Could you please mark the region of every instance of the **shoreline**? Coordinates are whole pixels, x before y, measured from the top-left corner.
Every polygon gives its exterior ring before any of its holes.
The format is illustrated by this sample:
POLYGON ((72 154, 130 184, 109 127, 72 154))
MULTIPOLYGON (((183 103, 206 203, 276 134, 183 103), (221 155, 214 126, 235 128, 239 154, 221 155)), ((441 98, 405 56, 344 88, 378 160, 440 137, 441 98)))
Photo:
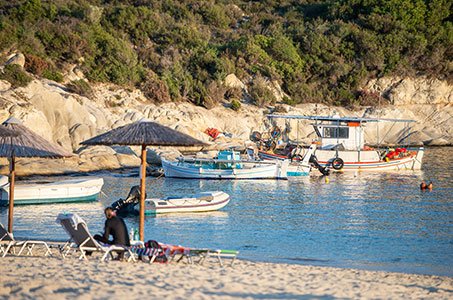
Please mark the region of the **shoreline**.
MULTIPOLYGON (((36 176, 43 177, 49 177, 53 176, 57 177, 72 176, 94 176, 99 173, 108 173, 123 174, 138 173, 139 163, 136 165, 128 165, 112 168, 106 167, 99 163, 99 168, 91 166, 93 167, 88 170, 80 170, 69 166, 70 164, 60 160, 54 160, 33 158, 33 162, 31 164, 29 159, 25 158, 21 158, 17 163, 16 175, 19 180, 32 178, 36 176), (44 165, 49 165, 55 168, 49 168, 39 169, 44 165), (31 170, 39 170, 39 174, 31 170), (24 167, 20 164, 25 164, 28 166, 24 167)), ((147 170, 147 176, 154 177, 162 176, 163 172, 160 172, 162 166, 158 164, 148 163, 147 170)), ((3 158, 3 164, 0 159, 0 175, 8 176, 8 169, 9 164, 5 158, 3 158)), ((451 145, 427 145, 423 146, 425 150, 430 149, 434 149, 453 148, 453 144, 451 145)))
POLYGON ((208 261, 203 265, 191 265, 184 263, 156 264, 117 262, 100 263, 96 260, 80 261, 73 257, 63 260, 58 257, 8 257, 0 259, 0 297, 19 299, 33 298, 40 299, 90 299, 109 298, 118 299, 126 297, 134 299, 150 296, 155 299, 159 298, 182 299, 236 299, 240 298, 263 299, 323 299, 346 298, 439 299, 451 299, 453 295, 453 278, 445 276, 423 275, 377 271, 299 265, 295 264, 259 263, 238 259, 232 267, 220 267, 218 263, 212 260, 208 261))

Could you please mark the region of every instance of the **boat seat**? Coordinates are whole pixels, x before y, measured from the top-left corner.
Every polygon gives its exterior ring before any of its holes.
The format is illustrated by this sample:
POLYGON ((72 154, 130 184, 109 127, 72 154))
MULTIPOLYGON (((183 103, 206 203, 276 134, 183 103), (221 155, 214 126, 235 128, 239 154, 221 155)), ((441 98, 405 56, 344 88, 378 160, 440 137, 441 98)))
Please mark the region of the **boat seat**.
POLYGON ((214 197, 212 196, 201 196, 196 198, 199 200, 206 201, 210 202, 210 201, 214 200, 214 197))

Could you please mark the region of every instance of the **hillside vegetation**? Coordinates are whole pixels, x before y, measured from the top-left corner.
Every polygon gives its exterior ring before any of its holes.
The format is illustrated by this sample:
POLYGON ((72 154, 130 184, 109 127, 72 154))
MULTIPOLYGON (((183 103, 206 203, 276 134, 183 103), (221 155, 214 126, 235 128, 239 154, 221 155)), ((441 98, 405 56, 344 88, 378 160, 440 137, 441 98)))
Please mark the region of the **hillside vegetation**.
POLYGON ((140 88, 150 100, 157 102, 187 100, 208 108, 225 99, 236 103, 242 92, 224 87, 222 82, 227 74, 234 73, 242 80, 249 83, 249 98, 258 105, 275 102, 274 95, 267 90, 266 83, 268 79, 278 81, 289 96, 282 99, 287 103, 321 102, 338 105, 373 104, 375 96, 360 91, 360 87, 367 79, 389 75, 411 76, 420 75, 452 80, 453 33, 451 0, 350 0, 328 1, 304 0, 299 1, 281 0, 248 1, 232 0, 203 1, 199 0, 58 0, 54 1, 34 0, 0 1, 0 51, 5 55, 17 49, 26 55, 26 71, 57 81, 63 80, 61 74, 72 64, 78 64, 91 82, 107 82, 140 88))

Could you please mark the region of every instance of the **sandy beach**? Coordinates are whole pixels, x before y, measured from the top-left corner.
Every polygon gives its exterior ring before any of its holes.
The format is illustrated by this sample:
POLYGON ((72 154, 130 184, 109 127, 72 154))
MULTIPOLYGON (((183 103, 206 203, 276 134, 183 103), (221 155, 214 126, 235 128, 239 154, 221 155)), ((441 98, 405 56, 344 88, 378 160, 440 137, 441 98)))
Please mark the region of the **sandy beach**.
POLYGON ((113 261, 102 263, 94 260, 80 261, 75 258, 62 259, 58 257, 7 257, 0 259, 0 299, 136 299, 146 297, 153 299, 328 299, 453 299, 453 278, 448 277, 407 274, 283 264, 260 263, 238 260, 233 267, 222 267, 214 261, 207 262, 203 265, 190 265, 186 263, 150 264, 140 262, 132 263, 113 261))

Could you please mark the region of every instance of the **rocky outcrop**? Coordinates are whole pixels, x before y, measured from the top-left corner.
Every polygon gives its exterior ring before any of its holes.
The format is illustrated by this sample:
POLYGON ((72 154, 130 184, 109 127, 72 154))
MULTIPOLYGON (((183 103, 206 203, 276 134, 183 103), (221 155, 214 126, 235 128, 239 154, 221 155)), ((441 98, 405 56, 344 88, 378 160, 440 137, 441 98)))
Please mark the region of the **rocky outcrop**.
POLYGON ((230 74, 225 77, 224 84, 227 87, 234 88, 245 89, 246 87, 244 83, 234 74, 230 74))
MULTIPOLYGON (((26 87, 13 89, 6 84, 0 83, 0 118, 3 120, 12 115, 22 120, 25 125, 47 139, 77 153, 76 157, 62 163, 57 160, 22 160, 18 164, 18 173, 39 172, 48 174, 123 168, 140 165, 139 149, 124 147, 81 147, 80 142, 108 130, 145 118, 152 120, 209 143, 205 150, 215 150, 233 147, 243 148, 252 131, 266 132, 272 125, 265 116, 274 110, 270 107, 260 108, 246 103, 242 104, 241 110, 237 112, 223 106, 217 106, 209 110, 187 103, 168 103, 157 105, 150 103, 139 90, 129 90, 111 85, 101 84, 93 87, 93 96, 89 98, 68 92, 63 85, 47 80, 35 80, 26 87), (216 128, 223 134, 214 141, 203 131, 210 127, 216 128)), ((426 79, 387 79, 370 81, 365 87, 368 91, 381 93, 383 97, 387 97, 395 104, 377 108, 363 107, 352 111, 341 107, 330 107, 320 104, 305 104, 295 107, 279 104, 279 111, 284 111, 288 114, 311 115, 333 115, 382 118, 413 119, 418 123, 412 123, 413 131, 409 136, 403 127, 390 123, 382 123, 379 127, 369 122, 366 138, 370 143, 378 140, 382 143, 392 144, 405 139, 415 144, 440 145, 453 145, 453 121, 452 88, 446 82, 426 79)), ((285 122, 281 120, 275 123, 283 128, 287 126, 292 127, 288 137, 310 143, 315 136, 309 122, 285 122)), ((161 155, 174 160, 181 153, 168 149, 150 149, 147 159, 149 163, 159 163, 161 155)), ((179 148, 180 151, 199 151, 199 148, 179 148)), ((234 77, 230 76, 230 84, 239 84, 234 77)), ((7 171, 7 167, 2 167, 1 172, 7 171)))
POLYGON ((391 104, 399 106, 402 105, 438 105, 453 104, 453 87, 448 82, 435 79, 429 79, 424 77, 414 78, 385 77, 379 79, 371 80, 363 89, 372 92, 377 92, 385 98, 389 99, 391 104))
POLYGON ((14 53, 9 56, 5 64, 5 65, 16 64, 22 67, 23 68, 25 64, 25 56, 21 53, 14 53))

